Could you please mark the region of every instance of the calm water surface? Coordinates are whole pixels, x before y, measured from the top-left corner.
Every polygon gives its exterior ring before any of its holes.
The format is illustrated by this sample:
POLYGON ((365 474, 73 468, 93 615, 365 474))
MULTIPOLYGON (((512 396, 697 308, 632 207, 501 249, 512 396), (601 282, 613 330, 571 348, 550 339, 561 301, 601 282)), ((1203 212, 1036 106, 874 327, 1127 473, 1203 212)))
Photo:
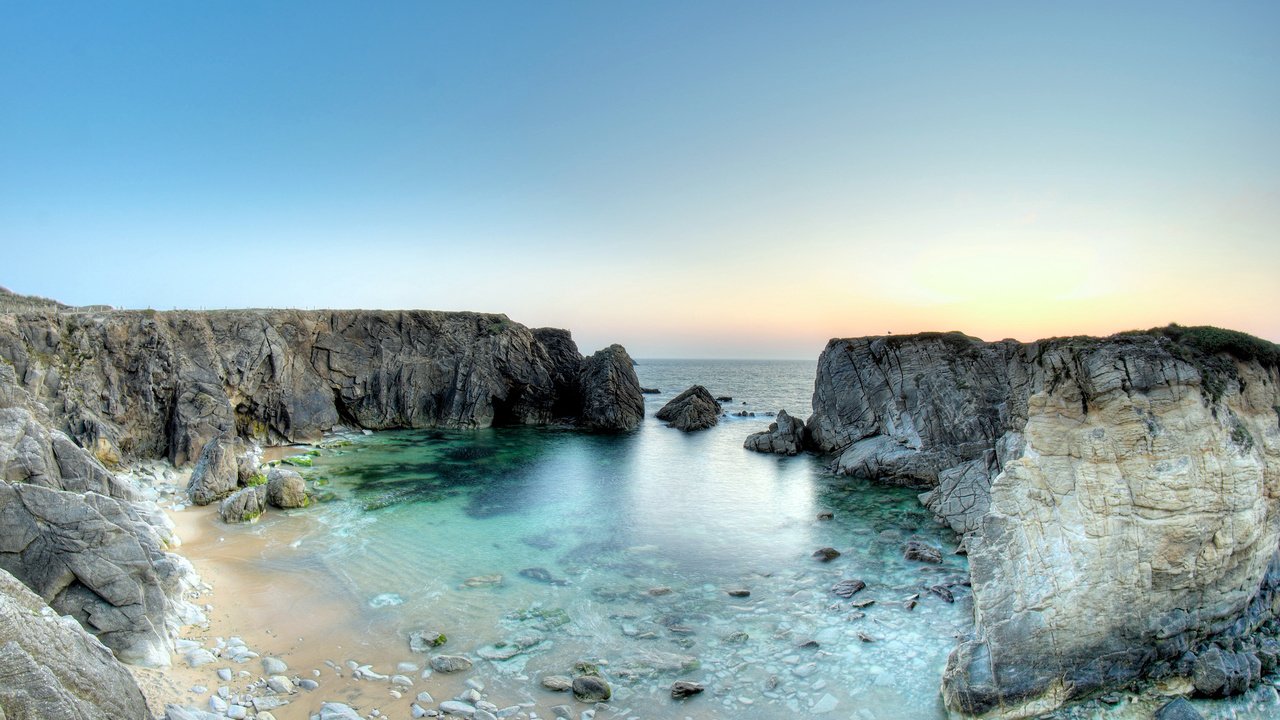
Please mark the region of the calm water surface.
POLYGON ((781 408, 807 416, 815 366, 812 362, 654 361, 636 367, 642 385, 663 391, 646 397, 648 418, 638 433, 613 437, 527 428, 467 432, 407 431, 352 437, 329 445, 304 472, 333 494, 331 500, 310 511, 324 528, 301 546, 360 600, 361 621, 404 637, 409 631, 432 628, 449 635, 448 651, 479 659, 472 673, 499 696, 546 705, 566 701, 536 687, 544 674, 571 674, 576 662, 596 663, 615 688, 614 705, 640 717, 775 718, 818 712, 845 719, 943 718, 937 685, 955 637, 971 629, 972 607, 967 588, 956 587, 954 604, 922 589, 963 578, 965 558, 951 554, 957 538, 934 522, 909 491, 834 478, 812 457, 778 458, 744 451, 743 439, 771 422, 763 413, 781 408), (726 411, 756 413, 756 417, 725 417, 716 428, 688 435, 651 418, 666 401, 696 381, 727 397, 726 411), (919 538, 944 550, 937 566, 903 560, 901 546, 907 538, 919 538), (674 707, 668 689, 675 679, 701 680, 707 694, 674 707), (834 595, 830 587, 845 579, 862 579, 868 586, 850 600, 834 595), (836 547, 843 555, 826 564, 810 557, 820 546, 836 547), (831 522, 815 519, 821 510, 835 513, 831 522), (732 597, 727 590, 749 590, 748 597, 732 597))

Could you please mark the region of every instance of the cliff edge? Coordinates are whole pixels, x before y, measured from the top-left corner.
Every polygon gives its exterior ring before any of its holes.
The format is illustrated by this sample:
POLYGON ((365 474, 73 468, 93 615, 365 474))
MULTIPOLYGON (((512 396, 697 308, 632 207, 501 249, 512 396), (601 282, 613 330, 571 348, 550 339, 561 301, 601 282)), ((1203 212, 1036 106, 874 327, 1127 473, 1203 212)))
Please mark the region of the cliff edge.
POLYGON ((1259 627, 1275 628, 1280 573, 1280 347, 1231 330, 1171 327, 1104 338, 1064 338, 1025 344, 1012 341, 988 343, 956 333, 831 340, 820 358, 807 434, 813 449, 836 454, 835 471, 920 488, 923 503, 965 537, 974 594, 975 632, 952 652, 941 691, 949 711, 968 716, 1025 717, 1142 677, 1226 676, 1226 681, 1195 684, 1204 696, 1239 692, 1276 661, 1274 641, 1256 638, 1259 627))

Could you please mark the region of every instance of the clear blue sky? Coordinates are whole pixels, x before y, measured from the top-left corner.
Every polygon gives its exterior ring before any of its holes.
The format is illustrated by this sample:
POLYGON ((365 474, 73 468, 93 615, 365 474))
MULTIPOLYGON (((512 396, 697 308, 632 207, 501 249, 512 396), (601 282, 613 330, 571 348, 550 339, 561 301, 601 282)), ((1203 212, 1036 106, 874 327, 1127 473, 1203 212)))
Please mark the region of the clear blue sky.
POLYGON ((1108 332, 1170 322, 1226 324, 1280 341, 1280 337, 1280 3, 683 2, 43 3, 0 3, 0 285, 73 303, 145 307, 409 307, 500 311, 525 324, 570 327, 586 350, 617 339, 639 356, 815 356, 828 336, 957 328, 989 338, 1108 332))

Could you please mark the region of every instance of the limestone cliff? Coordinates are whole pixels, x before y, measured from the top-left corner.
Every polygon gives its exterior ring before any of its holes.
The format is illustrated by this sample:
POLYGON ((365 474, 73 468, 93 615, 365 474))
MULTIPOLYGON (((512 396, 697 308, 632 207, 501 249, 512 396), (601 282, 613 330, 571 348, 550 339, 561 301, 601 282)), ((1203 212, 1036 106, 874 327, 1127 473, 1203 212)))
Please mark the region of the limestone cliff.
POLYGON ((1280 353, 1272 344, 1227 330, 1175 327, 1108 338, 1068 338, 1025 344, 1009 341, 986 343, 957 334, 832 340, 821 356, 808 432, 815 449, 837 454, 836 471, 920 487, 924 504, 967 538, 975 608, 975 634, 953 651, 942 685, 947 708, 966 715, 1024 717, 1142 676, 1190 675, 1200 655, 1228 647, 1245 667, 1260 665, 1248 635, 1275 616, 1280 516, 1280 353))

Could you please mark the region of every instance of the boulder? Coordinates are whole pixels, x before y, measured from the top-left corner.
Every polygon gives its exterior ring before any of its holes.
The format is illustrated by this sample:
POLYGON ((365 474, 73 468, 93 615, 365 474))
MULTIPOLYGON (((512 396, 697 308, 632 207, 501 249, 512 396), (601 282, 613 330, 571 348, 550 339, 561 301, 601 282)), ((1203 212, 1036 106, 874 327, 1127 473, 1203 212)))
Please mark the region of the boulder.
POLYGON ((263 486, 251 486, 240 489, 223 500, 219 507, 219 514, 224 522, 233 524, 251 522, 256 521, 266 509, 267 488, 263 486))
POLYGON ((239 467, 237 458, 243 449, 233 432, 223 432, 207 442, 200 451, 199 457, 192 472, 187 489, 192 502, 197 505, 208 505, 225 497, 233 492, 239 484, 239 467))
POLYGON ((780 410, 777 416, 776 422, 771 423, 767 431, 758 432, 748 436, 744 443, 744 448, 757 452, 794 456, 804 449, 806 430, 803 422, 790 416, 785 410, 780 410))
POLYGON ((922 541, 913 539, 906 542, 902 549, 903 557, 908 560, 934 564, 942 562, 942 554, 940 549, 922 541))
POLYGON ((1189 701, 1184 698, 1177 698, 1161 706, 1154 714, 1154 720, 1204 720, 1202 715, 1189 701))
POLYGON ((0 569, 0 716, 10 720, 42 720, 54 718, 75 718, 79 720, 115 720, 123 718, 151 718, 146 702, 131 674, 106 647, 71 618, 60 616, 13 576, 0 569))
POLYGON ((277 508, 286 509, 306 507, 310 501, 307 494, 305 482, 299 473, 290 469, 278 467, 270 470, 267 476, 266 499, 269 504, 277 508))
POLYGON ((584 361, 579 378, 583 404, 579 422, 584 429, 595 432, 629 432, 638 428, 644 417, 644 401, 634 369, 634 363, 623 347, 615 344, 597 352, 584 361))
POLYGON ((1258 658, 1252 653, 1226 651, 1216 646, 1212 646, 1197 656, 1193 666, 1193 682, 1197 695, 1210 698, 1223 697, 1241 694, 1259 680, 1261 668, 1258 658))
POLYGON ((722 411, 720 405, 703 386, 694 385, 671 400, 654 415, 657 419, 667 422, 669 426, 687 432, 706 429, 716 425, 722 411))
POLYGON ((597 675, 584 675, 574 678, 572 685, 572 689, 575 699, 584 702, 601 702, 608 701, 612 695, 611 687, 607 681, 597 675))
POLYGON ((10 485, 0 481, 0 567, 16 577, 60 613, 72 616, 115 652, 120 659, 138 665, 159 666, 169 665, 170 632, 166 624, 172 596, 181 595, 178 586, 184 566, 178 559, 165 553, 157 535, 130 504, 93 493, 78 494, 26 484, 10 485))

